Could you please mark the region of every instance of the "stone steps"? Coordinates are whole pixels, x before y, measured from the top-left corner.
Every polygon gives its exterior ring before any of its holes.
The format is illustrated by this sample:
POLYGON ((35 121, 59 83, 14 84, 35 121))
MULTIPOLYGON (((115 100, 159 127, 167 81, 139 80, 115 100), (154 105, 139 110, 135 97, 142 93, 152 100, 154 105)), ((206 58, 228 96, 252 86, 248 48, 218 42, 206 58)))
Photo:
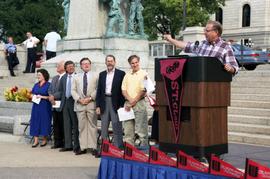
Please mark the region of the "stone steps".
POLYGON ((265 102, 270 101, 270 94, 253 94, 249 93, 245 94, 237 93, 231 93, 231 100, 240 100, 255 101, 261 101, 265 102))
POLYGON ((235 81, 235 83, 231 83, 233 84, 230 86, 234 87, 238 87, 253 88, 270 88, 270 80, 268 81, 246 81, 242 80, 240 81, 235 81))
POLYGON ((230 132, 229 130, 228 136, 228 140, 231 142, 235 142, 251 144, 262 145, 269 146, 270 142, 270 136, 268 135, 253 134, 241 132, 230 132))
POLYGON ((235 85, 235 82, 239 83, 240 82, 257 82, 270 83, 270 79, 269 76, 261 77, 257 78, 256 76, 255 78, 252 76, 244 76, 238 77, 237 74, 234 78, 233 76, 233 81, 232 85, 235 85))
MULTIPOLYGON (((33 86, 36 81, 36 75, 31 73, 32 74, 28 73, 30 74, 20 74, 19 76, 13 77, 5 77, 1 79, 0 80, 0 100, 4 100, 4 91, 13 87, 16 86, 19 88, 26 88, 30 90, 31 90, 33 86)), ((1 112, 1 108, 0 110, 1 112)))
POLYGON ((268 135, 270 138, 270 126, 266 125, 247 124, 240 123, 230 122, 228 126, 229 131, 232 132, 244 132, 248 131, 249 134, 255 134, 268 135))
POLYGON ((14 119, 13 117, 7 116, 0 116, 0 132, 2 132, 13 133, 14 119))
POLYGON ((231 100, 231 106, 236 107, 254 108, 259 108, 270 109, 270 101, 253 101, 249 100, 251 101, 247 100, 231 100))
POLYGON ((253 87, 241 86, 243 87, 239 86, 235 86, 237 87, 232 86, 231 91, 231 93, 249 94, 270 94, 270 86, 268 87, 264 86, 266 87, 258 87, 260 86, 253 87))
POLYGON ((14 102, 0 101, 0 116, 12 116, 10 117, 17 115, 27 115, 31 114, 32 103, 28 102, 14 102))
POLYGON ((262 125, 266 125, 270 126, 270 117, 253 116, 249 115, 241 115, 229 114, 228 117, 229 124, 231 123, 235 123, 239 122, 237 123, 247 124, 262 125))
POLYGON ((228 112, 230 114, 235 114, 239 115, 243 114, 253 116, 263 116, 265 117, 270 116, 270 109, 255 108, 251 108, 237 107, 231 107, 233 106, 229 107, 228 112))
POLYGON ((270 146, 270 64, 258 66, 254 71, 246 71, 242 70, 233 78, 233 82, 231 84, 231 105, 228 109, 228 119, 229 141, 259 145, 265 145, 270 146))

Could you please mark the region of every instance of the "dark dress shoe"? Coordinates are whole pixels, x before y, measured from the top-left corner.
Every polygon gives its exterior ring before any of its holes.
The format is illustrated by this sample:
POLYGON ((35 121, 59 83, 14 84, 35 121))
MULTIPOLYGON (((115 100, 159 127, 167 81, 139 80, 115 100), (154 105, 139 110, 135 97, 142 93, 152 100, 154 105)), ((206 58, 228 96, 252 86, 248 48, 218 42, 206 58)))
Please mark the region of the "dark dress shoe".
POLYGON ((95 149, 91 149, 90 152, 91 154, 97 158, 101 157, 100 156, 99 152, 97 152, 99 151, 95 149))
POLYGON ((32 148, 36 148, 39 144, 38 142, 37 144, 34 144, 33 143, 32 148))
POLYGON ((74 149, 70 148, 62 148, 58 151, 61 152, 72 151, 74 149))
POLYGON ((54 145, 50 148, 53 149, 62 148, 64 146, 62 145, 54 145))
POLYGON ((45 147, 47 145, 47 141, 46 143, 40 145, 40 147, 45 147))
POLYGON ((79 155, 86 154, 86 150, 77 150, 75 153, 75 155, 79 155))

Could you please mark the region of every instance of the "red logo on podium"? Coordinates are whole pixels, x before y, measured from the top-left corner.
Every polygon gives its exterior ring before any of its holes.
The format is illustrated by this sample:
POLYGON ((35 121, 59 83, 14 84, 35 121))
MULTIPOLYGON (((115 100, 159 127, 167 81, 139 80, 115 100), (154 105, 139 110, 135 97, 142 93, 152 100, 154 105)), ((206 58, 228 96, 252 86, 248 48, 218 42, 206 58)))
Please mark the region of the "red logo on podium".
POLYGON ((125 146, 124 159, 135 161, 142 162, 148 162, 148 156, 146 156, 146 154, 136 148, 132 145, 128 143, 125 142, 125 146))
POLYGON ((244 179, 244 173, 236 168, 230 164, 220 159, 214 155, 212 153, 211 157, 210 168, 209 169, 211 174, 223 176, 234 178, 240 179, 244 179))
POLYGON ((163 77, 163 79, 165 87, 165 91, 169 108, 170 115, 172 122, 174 135, 175 137, 175 141, 176 143, 179 139, 181 127, 180 119, 181 115, 182 100, 183 94, 183 82, 182 75, 186 59, 172 59, 168 60, 164 60, 160 61, 160 70, 163 77))
POLYGON ((151 145, 150 151, 149 162, 152 164, 165 165, 167 166, 176 167, 176 161, 171 158, 168 156, 163 152, 156 148, 152 146, 151 145))
POLYGON ((202 163, 198 161, 191 156, 190 156, 185 153, 181 151, 178 152, 177 161, 177 167, 181 169, 190 170, 200 172, 208 173, 208 167, 202 163))
POLYGON ((270 179, 270 168, 267 167, 260 164, 249 159, 247 159, 246 162, 245 179, 270 179))
POLYGON ((103 138, 102 146, 102 150, 101 154, 102 156, 106 156, 118 158, 123 158, 124 154, 120 149, 113 145, 107 140, 104 140, 103 138))

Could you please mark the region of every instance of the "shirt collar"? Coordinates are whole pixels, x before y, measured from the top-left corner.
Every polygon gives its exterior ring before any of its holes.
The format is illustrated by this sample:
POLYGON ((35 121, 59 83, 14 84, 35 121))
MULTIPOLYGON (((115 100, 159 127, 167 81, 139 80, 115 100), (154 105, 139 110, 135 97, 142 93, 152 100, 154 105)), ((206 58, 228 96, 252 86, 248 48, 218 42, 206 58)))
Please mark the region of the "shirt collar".
POLYGON ((59 79, 62 78, 63 75, 65 75, 65 72, 61 74, 59 74, 59 79))
POLYGON ((133 72, 133 70, 130 71, 131 74, 138 74, 141 70, 142 69, 137 70, 139 71, 133 72))
POLYGON ((109 72, 107 68, 106 72, 107 70, 107 73, 114 73, 115 72, 115 68, 114 68, 109 72))
POLYGON ((221 42, 221 37, 218 37, 215 41, 211 42, 211 43, 207 41, 208 44, 211 45, 215 46, 217 44, 221 42))

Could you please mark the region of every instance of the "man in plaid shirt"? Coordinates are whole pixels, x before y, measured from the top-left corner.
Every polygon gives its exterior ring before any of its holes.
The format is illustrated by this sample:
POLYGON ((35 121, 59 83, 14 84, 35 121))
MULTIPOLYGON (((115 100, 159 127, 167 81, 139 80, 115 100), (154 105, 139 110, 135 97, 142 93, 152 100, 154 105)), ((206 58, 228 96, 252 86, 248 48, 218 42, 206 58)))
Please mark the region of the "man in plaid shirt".
POLYGON ((200 43, 198 44, 189 42, 179 41, 172 38, 170 34, 167 34, 163 35, 164 39, 178 47, 184 49, 184 52, 189 53, 193 53, 199 56, 204 56, 215 57, 219 59, 224 65, 224 69, 228 72, 232 74, 236 74, 239 68, 238 64, 234 56, 232 49, 229 44, 228 44, 224 41, 221 39, 222 31, 222 27, 220 23, 216 21, 208 21, 204 30, 204 32, 206 40, 204 40, 200 43))

